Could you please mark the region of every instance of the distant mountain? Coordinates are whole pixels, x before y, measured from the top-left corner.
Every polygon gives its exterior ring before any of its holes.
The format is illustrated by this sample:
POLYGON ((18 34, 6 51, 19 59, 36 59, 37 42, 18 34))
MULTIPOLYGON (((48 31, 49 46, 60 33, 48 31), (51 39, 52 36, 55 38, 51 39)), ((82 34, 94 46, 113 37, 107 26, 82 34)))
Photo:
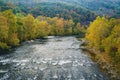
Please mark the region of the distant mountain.
POLYGON ((3 0, 7 2, 20 3, 24 3, 28 4, 39 3, 45 2, 52 3, 62 3, 66 4, 71 5, 82 7, 95 12, 97 14, 102 15, 113 16, 117 15, 115 16, 119 15, 120 11, 120 0, 3 0))
MULTIPOLYGON (((103 15, 112 16, 117 14, 118 16, 120 12, 120 0, 36 0, 38 1, 37 2, 41 1, 39 2, 53 2, 53 3, 57 2, 69 4, 69 5, 80 6, 89 10, 93 11, 98 14, 101 15, 103 15)), ((33 0, 35 1, 37 1, 35 0, 33 0)))
POLYGON ((92 12, 88 10, 85 8, 83 8, 79 6, 75 6, 70 4, 64 3, 62 3, 57 1, 51 2, 53 1, 48 2, 47 0, 45 1, 37 2, 34 0, 19 0, 21 1, 15 0, 8 0, 8 2, 7 0, 6 1, 5 0, 4 0, 5 4, 6 2, 7 1, 7 2, 7 4, 9 4, 11 8, 12 10, 13 8, 14 13, 21 13, 21 12, 25 14, 25 15, 31 13, 29 14, 33 14, 36 17, 41 15, 43 16, 52 17, 56 17, 54 16, 66 19, 73 19, 74 21, 74 22, 78 23, 76 22, 81 22, 83 24, 88 24, 96 18, 96 15, 92 12), (11 5, 12 3, 12 7, 11 5))
POLYGON ((13 9, 15 13, 20 12, 24 12, 26 14, 30 13, 34 15, 35 16, 41 15, 45 16, 52 17, 56 16, 65 18, 66 19, 72 19, 76 22, 81 22, 86 24, 95 19, 96 15, 106 15, 104 16, 119 18, 120 16, 120 0, 98 0, 100 1, 96 0, 3 0, 4 2, 9 4, 10 3, 15 4, 13 5, 17 5, 13 7, 12 5, 12 9, 13 9))

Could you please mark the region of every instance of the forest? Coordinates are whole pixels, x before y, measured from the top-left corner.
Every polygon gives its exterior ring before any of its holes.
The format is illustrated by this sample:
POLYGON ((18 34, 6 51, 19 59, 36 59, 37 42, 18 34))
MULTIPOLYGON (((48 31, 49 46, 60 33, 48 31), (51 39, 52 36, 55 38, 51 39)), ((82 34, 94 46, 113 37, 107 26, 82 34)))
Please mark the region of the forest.
POLYGON ((120 62, 120 19, 113 19, 113 18, 108 20, 107 18, 103 17, 97 17, 95 21, 91 23, 88 29, 87 30, 85 39, 89 41, 89 45, 95 49, 100 50, 102 52, 108 53, 115 61, 115 62, 119 64, 120 62))
POLYGON ((107 69, 107 73, 108 71, 110 75, 114 75, 115 73, 114 79, 116 80, 116 78, 120 75, 120 19, 113 19, 115 18, 108 19, 105 17, 100 17, 98 16, 89 26, 86 32, 85 38, 89 47, 90 48, 95 49, 93 50, 97 51, 97 53, 95 57, 95 58, 99 63, 100 64, 102 62, 101 66, 106 65, 108 65, 105 67, 109 67, 109 66, 111 67, 107 69), (116 76, 117 74, 117 77, 116 76))
POLYGON ((60 2, 56 3, 50 2, 52 3, 43 2, 39 3, 31 3, 27 4, 16 1, 17 2, 13 3, 11 1, 6 3, 2 0, 0 0, 0 51, 9 51, 14 48, 18 46, 23 42, 26 41, 40 38, 44 38, 48 36, 67 36, 78 35, 78 36, 83 38, 84 39, 87 46, 87 48, 93 49, 98 52, 96 59, 104 62, 104 64, 109 63, 107 64, 111 65, 117 76, 118 78, 120 74, 120 4, 119 0, 114 2, 115 5, 112 5, 110 1, 109 4, 110 5, 106 5, 107 2, 102 3, 104 2, 101 0, 100 4, 96 1, 94 2, 99 4, 98 5, 99 6, 95 8, 93 7, 97 5, 90 7, 93 3, 86 0, 89 5, 87 4, 84 6, 85 3, 81 4, 82 5, 77 7, 74 5, 80 5, 79 3, 74 3, 73 5, 69 4, 67 4, 65 0, 64 4, 60 2), (100 8, 98 8, 102 6, 104 7, 100 8))
POLYGON ((7 10, 1 13, 0 14, 0 37, 1 35, 0 40, 0 48, 3 49, 9 49, 10 47, 14 47, 19 45, 20 42, 32 39, 45 37, 49 35, 58 35, 56 36, 71 35, 73 34, 78 35, 76 34, 80 35, 78 34, 83 33, 85 32, 83 25, 82 27, 80 23, 78 23, 75 25, 76 24, 72 21, 74 20, 65 20, 62 18, 55 17, 51 18, 49 17, 39 16, 35 18, 30 14, 29 14, 26 16, 23 15, 19 13, 15 15, 16 14, 13 14, 12 10, 7 10))
POLYGON ((92 12, 88 10, 81 7, 78 7, 66 4, 58 3, 47 3, 45 2, 33 4, 17 3, 19 4, 7 3, 3 3, 5 2, 1 1, 1 5, 4 5, 2 6, 1 7, 1 11, 3 11, 7 9, 12 9, 14 14, 19 13, 21 13, 25 15, 30 14, 31 14, 35 17, 40 16, 38 15, 49 17, 56 17, 63 18, 67 20, 69 19, 73 19, 73 20, 75 23, 80 22, 83 24, 89 24, 90 22, 90 21, 94 20, 96 16, 95 13, 92 12))

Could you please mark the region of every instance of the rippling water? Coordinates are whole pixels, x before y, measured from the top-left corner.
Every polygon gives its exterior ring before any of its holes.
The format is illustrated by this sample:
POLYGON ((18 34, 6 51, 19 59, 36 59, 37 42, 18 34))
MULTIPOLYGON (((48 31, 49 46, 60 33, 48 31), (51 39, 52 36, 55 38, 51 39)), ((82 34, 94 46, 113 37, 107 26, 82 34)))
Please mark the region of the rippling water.
POLYGON ((97 65, 93 62, 91 60, 80 48, 79 50, 79 45, 82 43, 79 41, 74 37, 55 37, 51 36, 47 39, 37 39, 33 41, 33 40, 22 43, 22 45, 13 52, 7 55, 0 56, 0 80, 109 80, 100 70, 97 65))

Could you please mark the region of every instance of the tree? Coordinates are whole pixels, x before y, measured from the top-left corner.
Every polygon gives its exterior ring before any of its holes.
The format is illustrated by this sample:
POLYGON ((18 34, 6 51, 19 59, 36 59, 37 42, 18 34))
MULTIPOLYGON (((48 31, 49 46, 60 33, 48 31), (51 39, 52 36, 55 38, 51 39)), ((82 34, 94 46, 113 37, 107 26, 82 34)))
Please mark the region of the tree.
POLYGON ((7 39, 8 43, 7 41, 8 45, 12 46, 16 46, 19 45, 19 40, 17 34, 17 27, 16 20, 17 22, 16 17, 13 13, 12 10, 8 10, 3 12, 4 17, 6 17, 7 21, 7 25, 9 29, 8 32, 8 38, 7 39), (15 42, 14 43, 14 41, 15 41, 15 42))
POLYGON ((101 17, 97 17, 97 18, 94 22, 90 24, 90 26, 87 31, 86 35, 86 39, 89 41, 89 45, 94 48, 98 50, 103 51, 112 58, 113 58, 113 62, 117 63, 118 65, 120 62, 120 20, 118 19, 111 19, 109 20, 104 17, 100 18, 101 17))
POLYGON ((25 40, 24 37, 25 33, 24 26, 24 16, 22 14, 18 14, 16 15, 17 19, 17 23, 16 21, 17 25, 17 29, 18 37, 20 40, 21 41, 25 40))
POLYGON ((46 22, 48 21, 40 21, 36 22, 36 27, 37 25, 36 32, 38 38, 48 36, 50 32, 50 25, 46 22))
POLYGON ((56 21, 54 29, 55 35, 64 35, 64 19, 60 18, 62 19, 59 19, 56 21))
POLYGON ((7 44, 6 42, 8 37, 8 29, 9 29, 7 25, 7 20, 0 12, 0 49, 9 49, 10 48, 7 44))
POLYGON ((86 38, 89 42, 89 44, 93 47, 97 49, 102 50, 103 46, 102 48, 102 40, 108 36, 109 34, 109 24, 108 20, 104 17, 101 18, 98 16, 95 21, 91 23, 89 28, 88 29, 86 34, 86 38))
POLYGON ((36 27, 34 23, 34 17, 32 15, 28 14, 24 19, 24 24, 23 22, 25 32, 24 30, 25 33, 24 36, 25 41, 26 40, 35 38, 36 28, 36 27))
POLYGON ((66 20, 64 24, 65 24, 65 34, 67 35, 71 35, 73 31, 73 28, 74 24, 73 20, 66 20))
POLYGON ((83 25, 82 27, 80 23, 76 23, 78 24, 74 27, 73 34, 78 35, 84 34, 85 32, 85 27, 83 25))
POLYGON ((5 42, 8 37, 8 31, 9 29, 7 25, 7 20, 0 12, 0 40, 1 42, 5 42))
POLYGON ((110 56, 112 56, 117 64, 118 63, 120 62, 120 24, 116 24, 118 25, 115 25, 110 36, 105 40, 108 44, 104 44, 106 45, 105 48, 106 52, 109 52, 110 54, 110 56))

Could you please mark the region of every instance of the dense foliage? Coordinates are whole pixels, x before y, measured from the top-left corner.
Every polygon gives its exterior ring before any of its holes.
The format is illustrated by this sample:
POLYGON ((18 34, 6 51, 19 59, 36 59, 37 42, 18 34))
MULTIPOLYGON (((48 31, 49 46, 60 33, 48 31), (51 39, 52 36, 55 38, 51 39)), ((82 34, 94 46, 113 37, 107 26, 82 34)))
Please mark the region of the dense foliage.
POLYGON ((87 10, 80 7, 76 7, 71 5, 69 5, 58 3, 38 3, 40 4, 35 4, 35 7, 34 5, 30 8, 29 4, 28 6, 24 6, 24 4, 20 4, 18 5, 21 11, 25 13, 30 13, 34 15, 34 16, 43 15, 41 16, 53 17, 57 16, 57 17, 61 18, 61 17, 65 19, 73 19, 74 22, 81 22, 85 24, 87 23, 87 24, 91 21, 95 19, 96 15, 95 17, 95 14, 87 10))
POLYGON ((118 18, 120 17, 120 1, 118 0, 102 0, 98 1, 94 0, 28 0, 30 1, 26 0, 0 0, 0 5, 2 5, 1 8, 2 11, 8 9, 13 9, 14 13, 18 13, 20 12, 26 14, 30 13, 31 14, 35 17, 40 15, 48 17, 56 17, 56 16, 60 18, 63 17, 61 18, 68 19, 73 19, 73 21, 77 23, 77 22, 81 22, 83 24, 88 24, 95 19, 96 15, 102 15, 100 16, 106 15, 104 16, 118 18))
POLYGON ((119 64, 120 62, 120 19, 112 19, 108 20, 108 19, 104 17, 100 18, 102 17, 97 17, 95 21, 94 22, 90 24, 90 26, 87 31, 86 35, 86 39, 89 41, 89 45, 94 48, 101 51, 106 53, 107 54, 108 54, 114 59, 115 63, 119 64))
MULTIPOLYGON (((97 14, 102 15, 106 15, 110 17, 114 17, 112 16, 116 17, 120 17, 120 0, 98 0, 100 1, 94 0, 28 0, 30 1, 26 0, 4 0, 4 1, 13 3, 17 4, 15 3, 18 3, 32 4, 33 5, 35 3, 45 3, 43 2, 49 3, 62 3, 63 5, 63 2, 65 6, 66 4, 69 5, 75 6, 82 7, 85 9, 89 9, 87 10, 92 11, 96 13, 97 14)), ((53 5, 55 4, 51 4, 53 5)))
POLYGON ((11 47, 17 46, 22 41, 24 41, 37 38, 45 37, 49 35, 57 35, 62 36, 60 35, 65 35, 80 34, 81 32, 84 33, 84 28, 82 27, 81 26, 79 22, 75 27, 75 22, 74 24, 73 20, 65 20, 62 18, 55 17, 51 18, 49 17, 39 16, 35 18, 30 14, 29 14, 26 16, 23 15, 19 13, 15 15, 13 14, 12 10, 7 10, 1 13, 0 14, 0 37, 1 35, 0 40, 0 48, 3 49, 9 49, 11 47))
POLYGON ((0 4, 5 6, 0 8, 2 9, 1 10, 3 11, 8 9, 6 8, 9 7, 9 9, 12 9, 14 13, 22 13, 26 15, 28 14, 32 14, 35 17, 40 16, 38 15, 49 17, 56 17, 56 16, 60 18, 63 18, 67 20, 68 19, 73 19, 73 20, 75 23, 80 22, 83 24, 88 24, 95 19, 96 15, 92 12, 79 6, 75 6, 62 3, 54 3, 42 2, 38 3, 22 1, 18 1, 18 2, 17 4, 17 0, 16 0, 16 3, 15 4, 11 2, 15 2, 15 1, 8 1, 4 2, 6 1, 3 2, 2 0, 0 0, 1 2, 0 4))

